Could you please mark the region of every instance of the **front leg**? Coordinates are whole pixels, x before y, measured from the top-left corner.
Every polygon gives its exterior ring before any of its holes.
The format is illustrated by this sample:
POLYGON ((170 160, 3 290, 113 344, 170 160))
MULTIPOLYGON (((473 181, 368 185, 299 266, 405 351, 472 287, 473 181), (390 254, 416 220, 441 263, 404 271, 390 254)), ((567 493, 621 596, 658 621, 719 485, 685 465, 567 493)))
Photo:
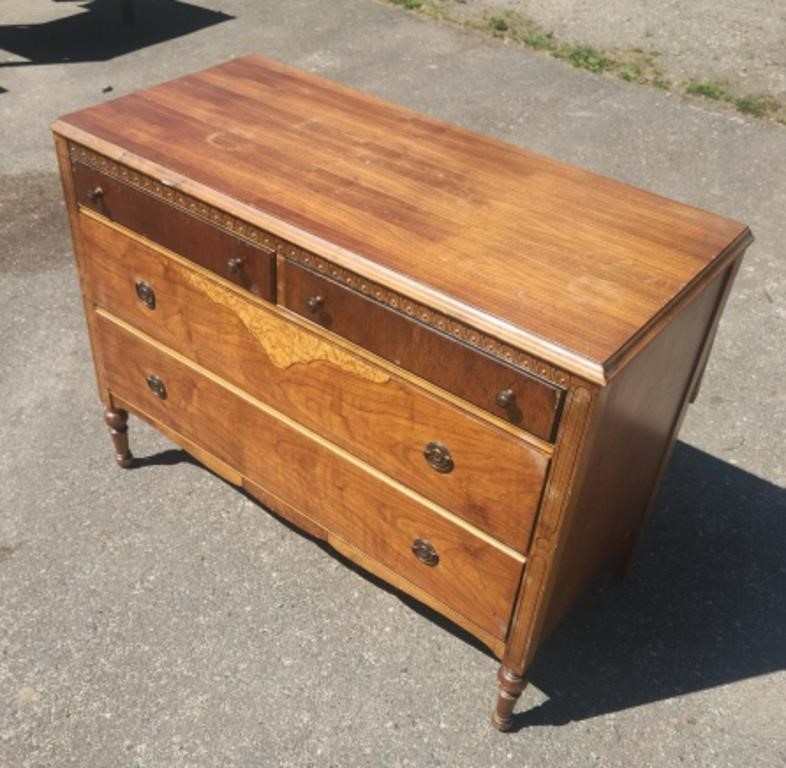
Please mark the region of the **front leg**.
POLYGON ((128 446, 128 428, 127 424, 128 416, 128 412, 121 409, 115 409, 108 407, 105 412, 104 416, 104 420, 109 429, 114 447, 118 465, 124 468, 129 468, 133 462, 133 457, 128 446))
POLYGON ((509 730, 513 721, 513 709, 520 695, 527 685, 526 679, 522 676, 516 674, 502 664, 497 672, 498 692, 496 707, 492 715, 492 723, 494 727, 503 732, 509 730))

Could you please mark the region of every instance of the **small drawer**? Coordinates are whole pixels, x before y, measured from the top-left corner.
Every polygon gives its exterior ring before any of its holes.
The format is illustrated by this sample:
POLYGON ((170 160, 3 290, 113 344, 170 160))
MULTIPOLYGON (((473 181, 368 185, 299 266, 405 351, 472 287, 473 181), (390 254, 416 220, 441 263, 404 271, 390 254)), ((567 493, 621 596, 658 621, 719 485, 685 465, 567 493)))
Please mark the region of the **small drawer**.
POLYGON ((172 251, 193 261, 265 299, 273 301, 275 293, 275 254, 269 249, 256 246, 205 221, 117 179, 75 160, 72 165, 76 195, 78 203, 172 251))
POLYGON ((523 559, 434 511, 411 494, 371 472, 290 421, 281 420, 254 401, 228 389, 222 383, 123 326, 100 309, 96 319, 108 386, 117 401, 167 426, 293 507, 337 536, 460 613, 498 639, 505 638, 521 574, 523 559))
POLYGON ((355 291, 287 260, 284 268, 285 306, 302 316, 342 336, 358 345, 511 423, 521 427, 545 440, 553 441, 564 390, 505 364, 442 333, 394 311, 355 291))
POLYGON ((235 289, 205 276, 203 272, 128 236, 109 225, 83 214, 79 216, 85 268, 93 301, 124 320, 404 484, 522 553, 528 545, 549 463, 548 456, 538 448, 365 359, 319 330, 285 317, 280 310, 239 295, 235 289))

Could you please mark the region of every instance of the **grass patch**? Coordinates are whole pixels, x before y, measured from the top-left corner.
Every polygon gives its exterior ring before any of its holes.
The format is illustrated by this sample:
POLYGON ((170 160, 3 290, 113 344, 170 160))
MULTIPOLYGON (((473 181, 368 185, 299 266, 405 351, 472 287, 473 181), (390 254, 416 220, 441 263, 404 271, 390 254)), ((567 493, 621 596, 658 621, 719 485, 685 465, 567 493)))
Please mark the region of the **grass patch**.
POLYGON ((558 46, 552 33, 529 32, 519 35, 518 40, 526 46, 535 50, 553 50, 558 46))
MULTIPOLYGON (((764 95, 754 95, 750 94, 738 96, 729 91, 723 84, 715 81, 689 81, 684 88, 685 94, 701 96, 711 100, 729 102, 740 112, 758 118, 764 118, 774 116, 780 113, 786 113, 786 105, 772 97, 764 95)), ((776 122, 783 122, 778 118, 776 122)))
POLYGON ((497 32, 504 32, 510 30, 507 22, 504 18, 500 17, 491 17, 488 22, 488 25, 491 30, 497 32))
POLYGON ((619 76, 623 79, 629 82, 638 82, 642 77, 642 72, 639 66, 635 64, 626 64, 619 70, 619 76))
POLYGON ((698 95, 713 100, 731 101, 733 98, 732 94, 728 92, 722 84, 715 81, 689 81, 685 87, 685 92, 690 95, 698 95))
POLYGON ((765 96, 747 95, 733 99, 734 103, 738 111, 758 117, 764 117, 772 113, 779 111, 781 107, 781 103, 777 100, 771 97, 765 96))
POLYGON ((422 8, 423 4, 423 0, 389 0, 394 4, 403 7, 408 10, 418 10, 422 8))
POLYGON ((579 46, 566 46, 558 50, 555 54, 557 58, 564 58, 575 67, 596 73, 606 72, 615 68, 619 65, 616 60, 605 55, 591 46, 577 45, 579 46))

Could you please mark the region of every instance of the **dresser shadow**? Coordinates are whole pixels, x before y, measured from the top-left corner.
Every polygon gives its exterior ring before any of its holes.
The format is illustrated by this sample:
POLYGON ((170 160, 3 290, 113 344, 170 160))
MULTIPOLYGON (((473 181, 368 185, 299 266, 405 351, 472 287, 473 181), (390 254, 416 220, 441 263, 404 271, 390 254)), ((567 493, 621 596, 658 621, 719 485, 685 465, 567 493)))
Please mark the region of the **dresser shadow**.
POLYGON ((786 669, 786 571, 783 566, 786 535, 786 490, 681 442, 676 447, 631 571, 623 582, 604 580, 584 596, 541 648, 529 674, 530 682, 550 698, 528 712, 526 691, 522 697, 512 730, 539 725, 561 725, 786 669))
POLYGON ((134 456, 131 466, 127 468, 131 470, 154 466, 170 466, 183 463, 191 464, 205 469, 209 469, 203 465, 186 451, 182 449, 166 449, 166 450, 144 457, 140 457, 134 456))
MULTIPOLYGON (((176 0, 123 0, 89 0, 79 3, 58 1, 63 7, 78 5, 80 12, 37 24, 0 25, 0 48, 25 60, 0 61, 0 67, 8 67, 43 64, 105 61, 118 56, 191 33, 233 18, 227 14, 176 0), (133 9, 133 18, 127 18, 127 8, 133 9)), ((96 83, 97 88, 108 86, 105 82, 96 83)))

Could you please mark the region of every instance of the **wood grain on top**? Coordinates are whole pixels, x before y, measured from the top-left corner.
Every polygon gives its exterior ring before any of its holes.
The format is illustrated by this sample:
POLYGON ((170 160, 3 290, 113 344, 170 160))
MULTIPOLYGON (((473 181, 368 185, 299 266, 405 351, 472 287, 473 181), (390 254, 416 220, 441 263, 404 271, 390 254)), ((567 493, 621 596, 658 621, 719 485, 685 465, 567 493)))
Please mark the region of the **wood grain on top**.
POLYGON ((56 131, 90 145, 90 136, 119 149, 114 158, 131 163, 135 155, 286 224, 305 231, 358 256, 355 266, 360 272, 371 262, 463 304, 502 327, 515 327, 608 373, 665 309, 721 255, 747 243, 751 235, 744 225, 420 115, 257 56, 249 56, 66 116, 54 126, 56 131))

